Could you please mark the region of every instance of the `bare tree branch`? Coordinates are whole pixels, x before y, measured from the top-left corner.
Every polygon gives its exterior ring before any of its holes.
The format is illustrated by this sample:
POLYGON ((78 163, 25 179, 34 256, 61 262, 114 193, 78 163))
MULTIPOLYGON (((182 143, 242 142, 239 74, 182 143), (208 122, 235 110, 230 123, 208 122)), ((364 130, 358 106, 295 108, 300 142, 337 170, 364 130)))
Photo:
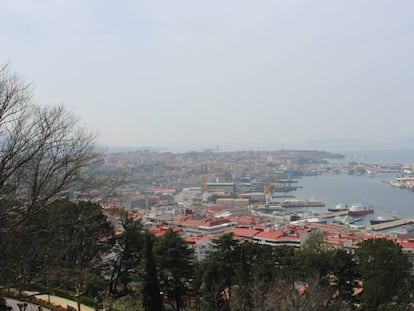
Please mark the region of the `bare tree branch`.
POLYGON ((0 68, 0 200, 10 200, 17 199, 28 210, 56 199, 76 181, 81 180, 81 173, 83 168, 91 164, 98 156, 94 145, 95 136, 89 133, 78 125, 78 120, 62 106, 52 107, 39 107, 31 103, 31 87, 16 74, 10 71, 8 64, 0 68))

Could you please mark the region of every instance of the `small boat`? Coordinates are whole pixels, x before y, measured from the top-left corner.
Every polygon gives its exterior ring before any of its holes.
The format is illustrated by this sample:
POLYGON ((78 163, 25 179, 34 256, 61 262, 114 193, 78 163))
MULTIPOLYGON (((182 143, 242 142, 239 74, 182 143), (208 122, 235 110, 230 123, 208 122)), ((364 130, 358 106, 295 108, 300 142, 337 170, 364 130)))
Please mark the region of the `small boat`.
POLYGON ((348 211, 348 215, 353 216, 357 216, 369 214, 374 212, 374 210, 372 207, 368 207, 360 203, 356 203, 352 204, 348 211))
POLYGON ((395 212, 394 211, 390 217, 386 217, 383 215, 381 215, 375 218, 370 220, 370 224, 373 225, 384 223, 392 221, 401 219, 401 217, 395 212))
POLYGON ((333 207, 326 209, 331 212, 345 211, 349 209, 349 208, 347 204, 346 204, 341 203, 337 204, 333 207))
POLYGON ((389 182, 391 186, 399 188, 404 188, 404 184, 400 181, 398 179, 396 180, 392 180, 389 182))

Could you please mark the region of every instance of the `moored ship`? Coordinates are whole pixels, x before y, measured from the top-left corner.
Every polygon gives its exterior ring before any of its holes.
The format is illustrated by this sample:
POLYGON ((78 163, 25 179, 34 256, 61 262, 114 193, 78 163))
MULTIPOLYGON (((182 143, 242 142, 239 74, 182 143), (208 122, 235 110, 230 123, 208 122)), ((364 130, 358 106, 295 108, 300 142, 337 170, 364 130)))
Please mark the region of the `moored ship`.
POLYGON ((348 215, 353 216, 365 215, 374 212, 374 209, 372 207, 368 207, 360 203, 355 203, 353 204, 352 204, 348 211, 348 215))
POLYGON ((339 203, 337 204, 333 207, 327 209, 328 211, 333 212, 345 211, 349 209, 349 206, 347 204, 339 203))
POLYGON ((375 218, 370 220, 370 224, 373 225, 389 222, 396 220, 402 219, 401 218, 395 211, 390 217, 386 217, 383 215, 381 215, 375 218))

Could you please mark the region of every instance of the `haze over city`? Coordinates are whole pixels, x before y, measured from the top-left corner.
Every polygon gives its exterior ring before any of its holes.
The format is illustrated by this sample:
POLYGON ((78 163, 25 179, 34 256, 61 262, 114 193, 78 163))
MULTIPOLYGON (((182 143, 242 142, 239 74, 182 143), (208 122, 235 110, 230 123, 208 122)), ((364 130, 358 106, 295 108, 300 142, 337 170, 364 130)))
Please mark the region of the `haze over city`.
POLYGON ((152 146, 156 147, 181 148, 226 146, 230 148, 267 148, 312 147, 337 149, 346 148, 405 148, 413 142, 413 60, 414 1, 176 1, 15 1, 1 0, 0 7, 1 64, 7 62, 28 81, 33 81, 35 102, 48 105, 63 103, 90 130, 98 133, 98 143, 109 146, 124 147, 152 146))

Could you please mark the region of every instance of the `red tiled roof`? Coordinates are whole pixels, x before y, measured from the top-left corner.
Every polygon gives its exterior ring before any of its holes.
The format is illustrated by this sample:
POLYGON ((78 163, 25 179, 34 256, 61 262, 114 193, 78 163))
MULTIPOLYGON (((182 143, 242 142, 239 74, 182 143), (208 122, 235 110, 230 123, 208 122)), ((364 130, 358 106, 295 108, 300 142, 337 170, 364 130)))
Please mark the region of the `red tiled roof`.
POLYGON ((406 248, 414 249, 414 243, 413 241, 403 240, 397 240, 396 243, 398 244, 403 248, 408 249, 406 248))
POLYGON ((207 208, 207 211, 210 212, 217 212, 221 211, 226 210, 230 207, 222 205, 214 205, 216 206, 211 206, 207 208))
POLYGON ((181 225, 187 227, 193 227, 195 228, 201 226, 206 225, 206 224, 205 220, 197 220, 191 219, 187 219, 180 222, 178 223, 181 225))
POLYGON ((256 235, 256 234, 260 232, 259 230, 253 230, 245 228, 239 228, 235 227, 237 228, 233 228, 225 232, 228 233, 232 233, 237 236, 246 237, 252 237, 256 235))
POLYGON ((249 216, 240 216, 238 217, 230 217, 229 220, 240 224, 245 224, 250 225, 258 223, 258 218, 249 216))
POLYGON ((276 240, 282 236, 283 236, 283 231, 271 231, 269 232, 259 232, 259 233, 255 235, 255 237, 265 239, 269 239, 276 240))
POLYGON ((187 218, 189 219, 184 219, 180 221, 181 220, 177 219, 174 221, 175 223, 185 227, 191 227, 196 228, 200 226, 202 226, 209 227, 223 224, 231 222, 226 218, 215 219, 211 218, 205 218, 196 220, 191 218, 187 218))
POLYGON ((156 237, 160 237, 164 235, 166 231, 170 230, 170 229, 174 231, 175 232, 180 232, 184 231, 180 228, 173 226, 165 225, 161 225, 163 226, 158 226, 149 228, 148 231, 156 237))

